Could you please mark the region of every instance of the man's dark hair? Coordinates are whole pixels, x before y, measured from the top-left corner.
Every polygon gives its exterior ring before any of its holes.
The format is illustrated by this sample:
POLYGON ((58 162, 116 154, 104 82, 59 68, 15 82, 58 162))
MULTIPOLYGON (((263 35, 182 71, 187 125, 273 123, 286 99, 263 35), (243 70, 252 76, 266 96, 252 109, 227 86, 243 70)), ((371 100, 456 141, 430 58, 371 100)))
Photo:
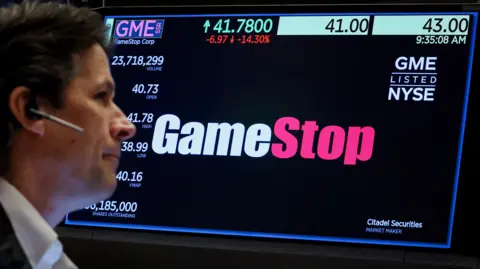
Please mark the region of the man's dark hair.
POLYGON ((0 9, 0 131, 0 176, 5 172, 10 137, 9 127, 14 120, 11 115, 8 103, 9 95, 15 87, 24 86, 34 91, 35 95, 44 98, 57 108, 61 108, 63 104, 64 89, 75 76, 76 61, 74 55, 81 53, 95 44, 100 44, 107 50, 106 31, 102 17, 97 13, 88 9, 55 3, 24 2, 0 9))

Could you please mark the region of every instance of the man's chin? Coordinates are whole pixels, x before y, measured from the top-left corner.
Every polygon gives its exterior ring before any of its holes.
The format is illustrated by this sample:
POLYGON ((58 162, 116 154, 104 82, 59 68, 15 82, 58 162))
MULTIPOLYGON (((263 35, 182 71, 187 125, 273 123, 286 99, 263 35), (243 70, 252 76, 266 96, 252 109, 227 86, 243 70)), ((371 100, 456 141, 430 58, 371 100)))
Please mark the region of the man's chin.
POLYGON ((89 183, 89 191, 91 195, 92 199, 94 196, 97 202, 108 199, 113 195, 117 187, 118 182, 117 182, 115 173, 111 173, 107 174, 105 173, 102 177, 92 178, 92 179, 89 183))
POLYGON ((118 184, 115 174, 111 174, 113 175, 109 175, 104 179, 103 183, 99 189, 100 194, 103 198, 101 200, 109 199, 114 193, 116 189, 118 184))
POLYGON ((107 200, 111 198, 115 191, 118 183, 116 179, 116 173, 111 172, 107 174, 108 173, 99 173, 97 169, 97 173, 92 173, 89 178, 84 178, 81 183, 74 188, 70 188, 67 196, 63 198, 64 203, 68 203, 67 207, 70 213, 81 210, 88 206, 99 203, 101 201, 107 200))

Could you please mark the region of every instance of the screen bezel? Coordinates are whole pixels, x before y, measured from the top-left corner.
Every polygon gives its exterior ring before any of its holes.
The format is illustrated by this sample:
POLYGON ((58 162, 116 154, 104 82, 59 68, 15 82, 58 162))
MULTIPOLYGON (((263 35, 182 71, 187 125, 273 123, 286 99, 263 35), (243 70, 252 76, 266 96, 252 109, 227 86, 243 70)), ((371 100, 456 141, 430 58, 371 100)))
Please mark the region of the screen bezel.
MULTIPOLYGON (((415 247, 371 245, 375 247, 398 249, 414 249, 418 251, 452 252, 474 256, 480 255, 471 250, 470 246, 480 239, 480 234, 474 234, 475 228, 470 218, 476 217, 468 212, 473 209, 476 202, 474 180, 465 180, 475 175, 473 159, 473 152, 474 138, 478 136, 472 127, 476 108, 472 104, 478 99, 473 89, 478 88, 478 79, 475 75, 478 68, 478 57, 474 57, 471 79, 470 94, 463 147, 461 170, 457 192, 457 198, 454 223, 452 234, 452 243, 450 249, 434 249, 415 247)), ((176 15, 209 14, 250 14, 259 13, 263 14, 274 13, 318 13, 379 12, 469 12, 462 6, 444 6, 402 5, 396 6, 392 5, 384 6, 372 5, 346 6, 342 5, 334 6, 309 6, 303 5, 293 6, 214 6, 139 8, 105 8, 98 11, 105 17, 109 16, 176 15)), ((336 243, 320 241, 310 241, 283 239, 233 237, 221 235, 194 235, 208 238, 217 237, 275 242, 318 244, 343 245, 348 243, 336 243)), ((186 234, 184 233, 155 231, 151 234, 186 234)), ((88 228, 97 231, 107 228, 93 227, 88 228)), ((72 225, 66 225, 70 228, 86 228, 72 225)), ((108 228, 108 230, 126 230, 119 228, 108 228)), ((479 47, 477 42, 475 50, 479 47)), ((358 246, 362 244, 354 243, 358 246)), ((138 232, 147 232, 138 230, 138 232)))

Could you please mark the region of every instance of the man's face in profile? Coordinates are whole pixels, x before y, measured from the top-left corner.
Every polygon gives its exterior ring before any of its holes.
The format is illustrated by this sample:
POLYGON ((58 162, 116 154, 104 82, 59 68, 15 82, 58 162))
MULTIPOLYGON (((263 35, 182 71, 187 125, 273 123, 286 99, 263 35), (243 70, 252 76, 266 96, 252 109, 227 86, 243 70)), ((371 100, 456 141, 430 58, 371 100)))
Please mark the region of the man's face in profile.
POLYGON ((130 138, 135 134, 135 127, 128 121, 123 113, 113 101, 114 93, 114 82, 110 72, 109 61, 105 52, 100 45, 94 45, 88 50, 79 55, 77 75, 65 90, 64 107, 56 111, 56 116, 70 121, 83 128, 84 132, 80 134, 65 127, 54 124, 48 124, 44 139, 46 149, 57 159, 57 165, 61 172, 59 185, 63 194, 81 196, 93 203, 110 197, 116 187, 116 171, 119 163, 121 142, 130 138))

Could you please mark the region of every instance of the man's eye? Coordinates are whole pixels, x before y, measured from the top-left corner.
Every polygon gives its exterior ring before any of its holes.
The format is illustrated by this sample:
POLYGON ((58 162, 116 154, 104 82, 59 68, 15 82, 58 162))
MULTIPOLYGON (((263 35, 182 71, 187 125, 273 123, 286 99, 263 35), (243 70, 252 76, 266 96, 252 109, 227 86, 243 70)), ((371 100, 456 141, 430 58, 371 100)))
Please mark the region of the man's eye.
POLYGON ((95 98, 98 99, 102 100, 106 100, 108 96, 108 92, 104 91, 105 92, 100 92, 95 95, 95 98))

